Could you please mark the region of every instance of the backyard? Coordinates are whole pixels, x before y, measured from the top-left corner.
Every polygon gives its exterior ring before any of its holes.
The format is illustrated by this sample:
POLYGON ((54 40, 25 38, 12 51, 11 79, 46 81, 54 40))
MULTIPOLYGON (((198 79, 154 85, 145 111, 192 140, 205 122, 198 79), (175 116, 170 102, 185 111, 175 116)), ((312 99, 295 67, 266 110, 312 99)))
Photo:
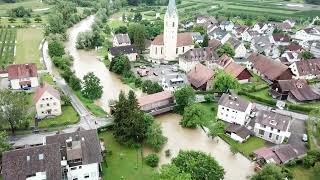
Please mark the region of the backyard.
POLYGON ((71 105, 69 106, 62 106, 62 112, 63 114, 59 116, 52 118, 47 118, 43 120, 42 120, 38 123, 38 127, 41 128, 46 128, 53 127, 64 126, 77 123, 79 121, 79 117, 77 113, 71 105))

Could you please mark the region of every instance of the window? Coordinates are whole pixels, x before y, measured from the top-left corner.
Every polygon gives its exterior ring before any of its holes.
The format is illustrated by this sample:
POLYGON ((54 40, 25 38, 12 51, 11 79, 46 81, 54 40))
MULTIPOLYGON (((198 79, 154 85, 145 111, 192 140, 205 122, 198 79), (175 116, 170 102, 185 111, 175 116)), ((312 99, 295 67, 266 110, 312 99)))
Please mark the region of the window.
POLYGON ((224 107, 222 107, 222 110, 224 110, 224 107))
POLYGON ((73 180, 78 180, 78 178, 73 178, 73 180))
POLYGON ((82 166, 79 166, 79 169, 82 169, 82 166))
POLYGON ((43 97, 42 100, 45 100, 43 97))
POLYGON ((161 54, 163 54, 163 47, 161 47, 161 54))
POLYGON ((266 128, 266 125, 263 125, 263 128, 266 128))
POLYGON ((53 105, 56 105, 56 102, 54 102, 53 105))
POLYGON ((183 51, 184 54, 185 48, 184 46, 182 51, 183 51))
POLYGON ((69 169, 73 170, 76 170, 78 168, 75 167, 73 167, 69 169))
POLYGON ((40 104, 40 107, 43 107, 43 104, 40 104))
POLYGON ((259 129, 259 133, 260 135, 264 135, 264 130, 259 129))
POLYGON ((178 48, 176 48, 176 54, 178 54, 178 48))
POLYGON ((85 178, 89 178, 89 174, 85 174, 84 177, 85 178))
POLYGON ((277 141, 279 139, 279 135, 277 135, 276 138, 277 141))
POLYGON ((44 154, 39 154, 38 156, 39 160, 43 160, 44 158, 44 154))
POLYGON ((173 21, 172 27, 176 26, 175 25, 175 23, 173 21))
POLYGON ((50 106, 49 102, 48 104, 47 102, 47 106, 50 106))
POLYGON ((277 130, 279 134, 280 132, 279 128, 278 130, 277 130))
POLYGON ((271 131, 273 131, 273 129, 275 128, 271 127, 271 131))
POLYGON ((50 101, 51 100, 54 98, 50 97, 50 101))
POLYGON ((157 54, 157 46, 155 49, 155 54, 157 54))
POLYGON ((229 111, 228 107, 227 110, 228 111, 229 111))
POLYGON ((272 133, 269 133, 269 138, 273 137, 272 136, 272 133))

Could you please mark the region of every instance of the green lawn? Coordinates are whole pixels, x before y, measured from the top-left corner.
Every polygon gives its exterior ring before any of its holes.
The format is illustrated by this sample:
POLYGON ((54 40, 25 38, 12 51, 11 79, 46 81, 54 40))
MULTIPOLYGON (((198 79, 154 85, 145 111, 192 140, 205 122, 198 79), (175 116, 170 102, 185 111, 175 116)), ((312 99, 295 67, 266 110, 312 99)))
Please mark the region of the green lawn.
POLYGON ((43 38, 43 31, 42 29, 28 28, 26 29, 18 29, 17 34, 17 47, 16 54, 15 63, 19 64, 30 63, 36 63, 38 68, 38 69, 42 69, 42 64, 40 61, 40 44, 43 38))
POLYGON ((238 150, 247 157, 249 158, 249 156, 253 151, 263 147, 268 147, 269 145, 262 139, 258 138, 254 136, 251 136, 247 141, 243 143, 239 143, 230 138, 228 135, 224 134, 225 135, 220 135, 221 138, 231 146, 233 146, 237 147, 238 150))
POLYGON ((42 82, 46 82, 51 85, 55 85, 55 81, 54 83, 53 79, 51 75, 47 73, 42 74, 40 75, 40 79, 42 82))
POLYGON ((72 106, 62 106, 62 112, 63 114, 54 118, 51 118, 45 119, 39 122, 38 127, 41 128, 46 128, 50 127, 63 126, 77 123, 79 121, 79 117, 77 113, 72 106))
POLYGON ((112 19, 114 20, 110 20, 108 23, 111 29, 115 29, 121 26, 125 26, 126 25, 123 21, 119 20, 112 19))
POLYGON ((91 100, 84 97, 83 96, 80 91, 77 92, 75 92, 75 93, 81 101, 86 107, 86 108, 96 116, 99 117, 103 117, 107 115, 107 113, 99 106, 93 103, 95 102, 91 100))
POLYGON ((152 168, 144 164, 143 163, 141 155, 141 150, 138 150, 125 147, 116 142, 113 137, 111 132, 104 132, 99 134, 99 137, 103 139, 105 146, 107 150, 112 152, 110 156, 109 153, 106 158, 107 160, 107 168, 104 162, 103 167, 103 179, 108 180, 121 180, 119 179, 128 180, 133 180, 150 179, 154 171, 152 168))
POLYGON ((199 105, 205 112, 205 113, 204 117, 206 122, 210 123, 216 121, 216 120, 215 116, 216 118, 218 108, 218 104, 215 102, 212 102, 208 103, 200 103, 199 105))
POLYGON ((294 180, 319 180, 320 178, 319 173, 316 174, 312 168, 308 169, 305 168, 299 165, 298 165, 294 167, 292 167, 288 168, 292 171, 294 178, 294 180))
POLYGON ((2 16, 6 16, 7 14, 7 10, 19 7, 20 6, 22 6, 26 8, 32 9, 34 11, 33 13, 41 12, 36 10, 38 9, 42 9, 52 7, 52 6, 45 3, 40 2, 40 0, 21 0, 16 3, 6 3, 0 2, 0 15, 2 16))

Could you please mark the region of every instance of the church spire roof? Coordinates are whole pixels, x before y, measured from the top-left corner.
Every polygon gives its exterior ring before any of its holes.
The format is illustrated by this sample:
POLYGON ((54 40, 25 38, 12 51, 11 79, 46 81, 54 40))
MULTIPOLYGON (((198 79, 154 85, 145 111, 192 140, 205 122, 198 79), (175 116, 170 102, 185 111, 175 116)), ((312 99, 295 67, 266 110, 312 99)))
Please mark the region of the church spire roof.
POLYGON ((175 0, 169 0, 169 2, 167 10, 168 11, 170 15, 174 12, 176 11, 176 4, 175 0))

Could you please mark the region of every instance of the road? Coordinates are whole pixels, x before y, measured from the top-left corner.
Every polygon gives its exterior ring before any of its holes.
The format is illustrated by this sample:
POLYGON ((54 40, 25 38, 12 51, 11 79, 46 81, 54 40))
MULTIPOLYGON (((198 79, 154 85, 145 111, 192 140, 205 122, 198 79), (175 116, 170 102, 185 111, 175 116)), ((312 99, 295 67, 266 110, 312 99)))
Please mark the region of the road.
MULTIPOLYGON (((95 117, 82 103, 79 99, 74 93, 64 80, 59 74, 60 73, 55 72, 49 55, 48 54, 48 44, 46 40, 43 45, 42 50, 43 62, 47 70, 53 77, 57 85, 63 92, 65 94, 69 96, 71 100, 72 105, 79 115, 80 121, 76 124, 71 125, 61 130, 64 132, 72 132, 76 130, 80 127, 84 129, 95 129, 102 126, 109 125, 113 123, 113 118, 103 118, 95 117)), ((33 134, 9 137, 9 141, 14 144, 14 146, 30 145, 43 143, 44 138, 54 134, 58 132, 56 130, 52 132, 42 132, 37 134, 33 134)))

